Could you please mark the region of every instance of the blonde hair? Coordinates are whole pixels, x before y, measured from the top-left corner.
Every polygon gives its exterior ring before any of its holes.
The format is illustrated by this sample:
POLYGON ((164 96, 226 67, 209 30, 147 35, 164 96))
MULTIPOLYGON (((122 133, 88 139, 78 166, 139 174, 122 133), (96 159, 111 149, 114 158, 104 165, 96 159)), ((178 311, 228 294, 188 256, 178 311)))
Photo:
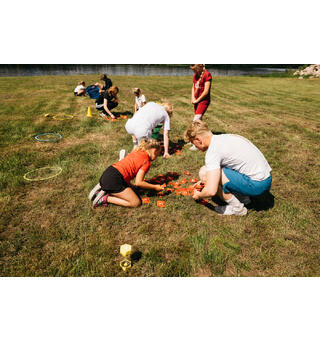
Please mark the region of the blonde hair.
POLYGON ((161 104, 167 112, 170 117, 172 116, 173 112, 173 105, 170 103, 166 102, 161 104))
POLYGON ((199 79, 196 84, 199 86, 204 74, 205 70, 206 70, 205 65, 206 64, 192 64, 190 65, 192 69, 198 66, 201 66, 202 68, 202 72, 199 78, 199 79))
POLYGON ((116 86, 112 86, 106 91, 113 96, 115 96, 119 91, 118 87, 116 86))
POLYGON ((207 125, 204 121, 198 120, 196 120, 192 122, 187 129, 184 134, 184 139, 186 142, 190 142, 191 141, 198 135, 207 135, 211 132, 207 125))
POLYGON ((143 138, 139 143, 136 149, 134 150, 139 151, 147 151, 154 148, 158 151, 162 150, 161 149, 161 145, 160 142, 154 139, 149 139, 143 138))
POLYGON ((141 93, 141 89, 139 88, 133 88, 132 90, 134 95, 139 96, 141 93))

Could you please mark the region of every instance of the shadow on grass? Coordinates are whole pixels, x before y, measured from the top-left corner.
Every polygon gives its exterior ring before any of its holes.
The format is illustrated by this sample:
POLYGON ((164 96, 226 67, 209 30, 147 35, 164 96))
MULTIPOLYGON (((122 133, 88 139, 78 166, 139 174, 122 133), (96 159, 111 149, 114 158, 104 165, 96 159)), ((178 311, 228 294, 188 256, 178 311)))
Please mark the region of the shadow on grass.
MULTIPOLYGON (((266 211, 274 207, 274 199, 275 197, 268 191, 259 196, 251 197, 250 196, 251 202, 251 203, 247 205, 244 205, 248 208, 246 209, 251 209, 257 211, 266 211)), ((219 206, 223 206, 227 204, 220 197, 216 195, 211 199, 215 204, 219 206)), ((213 205, 208 202, 209 203, 203 204, 203 205, 209 209, 214 211, 215 210, 213 205)))
POLYGON ((259 196, 253 197, 251 197, 251 204, 246 207, 249 209, 253 209, 256 211, 266 211, 274 207, 274 199, 275 197, 268 191, 259 196))
POLYGON ((133 117, 133 113, 130 111, 121 112, 113 111, 112 113, 117 117, 119 117, 121 115, 125 115, 129 118, 133 117))

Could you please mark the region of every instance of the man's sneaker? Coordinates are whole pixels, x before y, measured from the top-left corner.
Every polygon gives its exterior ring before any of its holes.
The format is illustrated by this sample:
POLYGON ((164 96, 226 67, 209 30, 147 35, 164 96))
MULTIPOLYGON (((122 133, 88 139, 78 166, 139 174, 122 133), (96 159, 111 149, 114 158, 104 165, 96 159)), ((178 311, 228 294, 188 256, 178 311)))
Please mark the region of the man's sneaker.
POLYGON ((102 190, 100 190, 97 194, 95 198, 92 203, 92 208, 96 208, 95 207, 97 203, 102 197, 106 195, 106 192, 102 190))
POLYGON ((88 198, 92 201, 97 194, 97 192, 101 190, 101 187, 99 182, 91 191, 89 194, 88 198))
POLYGON ((127 154, 126 150, 124 149, 122 149, 119 154, 119 161, 121 161, 127 154))
POLYGON ((245 205, 249 205, 251 202, 251 200, 249 196, 246 196, 239 193, 233 193, 238 200, 245 205))
POLYGON ((192 151, 197 151, 198 150, 196 146, 194 145, 190 148, 188 149, 192 151))
POLYGON ((110 194, 106 194, 99 198, 99 200, 95 202, 95 204, 93 206, 94 209, 99 206, 102 206, 107 207, 108 205, 107 199, 109 195, 110 194))
POLYGON ((215 210, 218 214, 223 215, 235 215, 242 216, 247 214, 247 208, 243 206, 244 207, 238 207, 240 208, 230 205, 226 205, 224 206, 219 206, 215 207, 215 210))

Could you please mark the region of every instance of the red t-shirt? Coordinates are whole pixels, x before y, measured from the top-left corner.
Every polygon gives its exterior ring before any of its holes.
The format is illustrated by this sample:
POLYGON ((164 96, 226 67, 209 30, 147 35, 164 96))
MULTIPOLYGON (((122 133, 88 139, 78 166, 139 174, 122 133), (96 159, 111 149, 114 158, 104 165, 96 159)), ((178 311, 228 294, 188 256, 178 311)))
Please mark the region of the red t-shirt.
POLYGON ((121 161, 117 162, 112 165, 115 168, 121 173, 124 178, 124 179, 128 184, 135 177, 140 169, 144 170, 146 174, 148 172, 151 164, 149 156, 147 152, 145 151, 133 151, 123 159, 121 161))
MULTIPOLYGON (((200 76, 196 74, 194 75, 193 79, 194 93, 195 99, 199 98, 204 91, 204 87, 206 82, 212 80, 212 77, 209 71, 207 70, 205 70, 202 78, 201 79, 200 83, 198 82, 200 78, 201 74, 200 76)), ((210 100, 210 91, 208 94, 203 100, 210 100)))

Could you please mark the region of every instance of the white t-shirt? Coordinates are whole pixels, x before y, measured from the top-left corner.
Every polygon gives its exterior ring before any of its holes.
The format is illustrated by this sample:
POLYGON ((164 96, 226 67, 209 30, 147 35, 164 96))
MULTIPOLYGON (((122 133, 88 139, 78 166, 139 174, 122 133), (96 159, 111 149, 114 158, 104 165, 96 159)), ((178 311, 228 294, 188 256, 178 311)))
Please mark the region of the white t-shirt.
POLYGON ((230 168, 248 176, 253 180, 261 181, 266 179, 270 176, 271 168, 267 161, 259 149, 247 139, 239 135, 227 134, 223 134, 219 135, 213 135, 205 157, 205 163, 208 171, 225 167, 230 168))
POLYGON ((74 90, 75 93, 80 92, 78 91, 82 90, 86 88, 82 85, 78 85, 74 90))
POLYGON ((147 102, 146 101, 146 99, 144 95, 143 94, 139 97, 136 96, 136 103, 138 107, 138 109, 142 108, 143 103, 147 102))
POLYGON ((140 126, 144 127, 149 131, 156 127, 159 123, 163 123, 164 130, 170 130, 170 118, 164 107, 160 105, 153 102, 149 102, 144 106, 138 110, 131 120, 135 126, 140 126))

